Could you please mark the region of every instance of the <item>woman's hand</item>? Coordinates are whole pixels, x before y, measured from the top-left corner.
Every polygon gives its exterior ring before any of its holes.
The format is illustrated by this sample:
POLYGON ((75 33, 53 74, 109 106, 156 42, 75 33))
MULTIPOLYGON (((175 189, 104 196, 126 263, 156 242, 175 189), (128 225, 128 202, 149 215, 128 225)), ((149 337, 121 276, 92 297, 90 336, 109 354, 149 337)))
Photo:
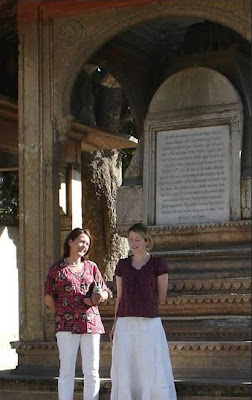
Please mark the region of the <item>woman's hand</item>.
POLYGON ((92 297, 84 298, 84 303, 89 306, 91 307, 93 306, 97 306, 102 302, 108 299, 108 293, 105 291, 103 291, 101 292, 94 293, 90 296, 92 297))
POLYGON ((46 307, 54 312, 56 311, 55 303, 54 298, 50 295, 46 294, 45 297, 45 303, 46 307))
POLYGON ((86 297, 88 298, 84 298, 84 304, 90 307, 91 307, 95 304, 92 303, 91 297, 86 297))
POLYGON ((113 341, 114 332, 115 326, 113 325, 109 334, 109 337, 110 341, 113 341))
POLYGON ((102 293, 98 293, 100 292, 96 293, 93 293, 91 297, 91 299, 93 303, 93 305, 97 306, 98 305, 102 302, 103 298, 102 297, 102 293))

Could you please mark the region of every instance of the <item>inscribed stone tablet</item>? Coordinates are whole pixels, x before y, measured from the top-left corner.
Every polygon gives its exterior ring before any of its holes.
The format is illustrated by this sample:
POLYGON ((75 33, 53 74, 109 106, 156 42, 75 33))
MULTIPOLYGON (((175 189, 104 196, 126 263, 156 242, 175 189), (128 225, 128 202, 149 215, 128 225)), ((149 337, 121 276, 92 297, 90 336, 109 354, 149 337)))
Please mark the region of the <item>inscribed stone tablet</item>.
POLYGON ((219 126, 201 127, 167 131, 161 131, 157 132, 156 171, 156 224, 159 225, 169 224, 173 225, 182 224, 191 224, 228 221, 230 217, 230 169, 229 128, 228 124, 219 126))

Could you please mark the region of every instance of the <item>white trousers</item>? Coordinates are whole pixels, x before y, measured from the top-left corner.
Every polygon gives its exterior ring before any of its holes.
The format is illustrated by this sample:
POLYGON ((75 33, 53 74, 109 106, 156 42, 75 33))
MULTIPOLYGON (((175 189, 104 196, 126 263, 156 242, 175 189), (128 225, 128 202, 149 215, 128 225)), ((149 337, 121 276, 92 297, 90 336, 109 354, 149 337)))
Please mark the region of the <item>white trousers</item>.
POLYGON ((58 396, 59 400, 73 400, 74 390, 74 383, 76 362, 79 346, 81 351, 82 365, 82 369, 84 377, 84 383, 83 400, 98 400, 99 396, 100 383, 99 374, 100 337, 100 334, 73 334, 70 332, 57 332, 56 335, 59 352, 60 366, 58 386, 58 396))

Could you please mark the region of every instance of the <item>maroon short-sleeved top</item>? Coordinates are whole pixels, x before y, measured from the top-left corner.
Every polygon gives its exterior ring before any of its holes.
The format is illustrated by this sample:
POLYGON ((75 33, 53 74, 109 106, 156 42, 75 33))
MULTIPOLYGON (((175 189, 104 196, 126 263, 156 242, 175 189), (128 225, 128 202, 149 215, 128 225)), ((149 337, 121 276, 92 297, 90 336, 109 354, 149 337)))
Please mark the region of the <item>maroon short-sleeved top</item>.
POLYGON ((45 294, 49 294, 54 298, 56 310, 55 315, 55 331, 68 331, 77 334, 81 334, 88 333, 93 334, 98 333, 103 334, 104 330, 99 311, 97 306, 89 306, 84 303, 84 298, 90 297, 93 291, 95 285, 104 290, 110 292, 104 281, 97 265, 93 262, 89 260, 84 260, 82 271, 75 273, 71 271, 64 258, 50 267, 45 284, 45 294))
POLYGON ((159 316, 158 303, 157 280, 157 276, 168 273, 168 265, 161 257, 155 256, 151 256, 147 263, 138 270, 133 267, 131 263, 131 257, 124 259, 120 259, 115 270, 115 275, 122 278, 122 294, 117 313, 117 317, 129 317, 127 316, 141 317, 154 318, 159 316))

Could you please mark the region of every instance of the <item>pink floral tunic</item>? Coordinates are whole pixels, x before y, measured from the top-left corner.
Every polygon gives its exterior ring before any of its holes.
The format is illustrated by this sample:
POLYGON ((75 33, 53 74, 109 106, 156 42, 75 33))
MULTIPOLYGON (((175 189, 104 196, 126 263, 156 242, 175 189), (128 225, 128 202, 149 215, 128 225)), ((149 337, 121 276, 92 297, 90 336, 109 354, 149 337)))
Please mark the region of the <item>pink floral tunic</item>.
POLYGON ((55 331, 69 331, 76 334, 82 334, 86 333, 90 334, 99 333, 101 334, 105 332, 101 319, 99 311, 97 306, 89 306, 84 303, 84 298, 90 298, 95 286, 105 290, 109 291, 96 264, 89 260, 85 260, 82 271, 77 273, 72 272, 64 258, 50 267, 45 284, 45 294, 51 295, 54 299, 56 308, 55 317, 55 331))

